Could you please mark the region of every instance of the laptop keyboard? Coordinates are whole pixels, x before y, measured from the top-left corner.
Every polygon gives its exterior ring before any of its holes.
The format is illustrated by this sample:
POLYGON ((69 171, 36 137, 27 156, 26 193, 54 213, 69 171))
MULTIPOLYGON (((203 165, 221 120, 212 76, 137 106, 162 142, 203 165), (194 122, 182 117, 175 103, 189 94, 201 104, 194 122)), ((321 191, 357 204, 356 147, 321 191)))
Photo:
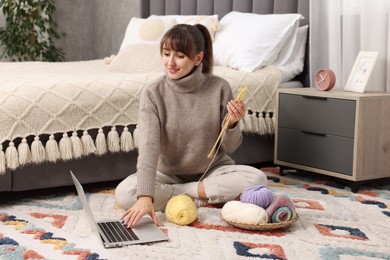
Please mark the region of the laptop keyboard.
POLYGON ((118 221, 115 221, 111 222, 106 222, 98 223, 99 227, 102 229, 106 236, 110 243, 111 242, 121 242, 139 240, 139 239, 136 235, 132 229, 128 229, 125 225, 118 221))

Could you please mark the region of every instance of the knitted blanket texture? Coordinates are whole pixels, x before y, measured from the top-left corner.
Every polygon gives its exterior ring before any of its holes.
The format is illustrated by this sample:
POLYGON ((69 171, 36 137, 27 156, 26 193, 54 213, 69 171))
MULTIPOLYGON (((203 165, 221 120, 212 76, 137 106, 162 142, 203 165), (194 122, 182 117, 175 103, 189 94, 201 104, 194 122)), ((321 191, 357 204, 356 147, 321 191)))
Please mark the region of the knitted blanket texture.
MULTIPOLYGON (((52 63, 48 62, 22 62, 16 63, 6 62, 0 63, 0 73, 2 77, 0 89, 0 173, 5 172, 7 168, 15 169, 22 165, 30 163, 39 163, 45 161, 67 160, 84 156, 92 153, 103 154, 109 151, 129 151, 135 148, 134 137, 126 128, 121 137, 116 131, 115 126, 123 126, 136 125, 138 120, 138 113, 139 97, 142 87, 162 76, 162 72, 148 73, 120 73, 110 72, 103 60, 92 60, 87 61, 52 63), (92 129, 100 130, 96 140, 92 140, 88 131, 92 129), (103 134, 102 127, 112 127, 111 131, 108 135, 103 134), (50 135, 49 141, 43 143, 39 138, 43 135, 50 135), (62 139, 57 142, 54 138, 54 134, 63 134, 62 139), (31 144, 25 139, 30 136, 35 138, 31 144)), ((242 131, 264 134, 273 133, 273 124, 272 119, 276 106, 276 90, 280 84, 281 76, 279 71, 273 67, 267 67, 252 73, 243 72, 223 67, 214 67, 214 74, 223 77, 231 84, 233 93, 237 96, 241 87, 248 86, 248 92, 244 98, 249 112, 245 119, 241 123, 242 131)))

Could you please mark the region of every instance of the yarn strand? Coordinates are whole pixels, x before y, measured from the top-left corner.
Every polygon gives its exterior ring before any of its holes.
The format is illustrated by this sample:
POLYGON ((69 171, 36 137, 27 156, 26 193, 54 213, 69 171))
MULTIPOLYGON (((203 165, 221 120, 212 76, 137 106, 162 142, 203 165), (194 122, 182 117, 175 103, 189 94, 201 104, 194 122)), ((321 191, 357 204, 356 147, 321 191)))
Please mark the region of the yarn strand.
MULTIPOLYGON (((208 155, 207 157, 212 159, 211 160, 208 166, 197 182, 198 186, 202 180, 209 170, 216 157, 217 154, 222 144, 223 143, 218 141, 223 140, 223 139, 226 133, 226 129, 229 122, 229 115, 225 120, 224 125, 212 149, 208 155)), ((248 88, 247 86, 240 90, 240 92, 236 100, 241 101, 243 96, 246 92, 248 88)), ((158 210, 159 210, 165 206, 169 201, 169 200, 161 206, 158 210)), ((187 194, 184 192, 176 196, 187 194)), ((135 131, 133 134, 135 140, 135 131)))
MULTIPOLYGON (((213 157, 208 166, 197 182, 197 185, 199 185, 199 184, 202 180, 209 170, 216 157, 217 154, 221 146, 222 142, 219 142, 219 143, 213 156, 213 157)), ((167 202, 163 204, 160 208, 156 209, 156 210, 160 210, 166 206, 169 201, 169 199, 167 202)), ((182 193, 175 196, 185 195, 186 193, 186 191, 182 193)), ((224 137, 226 132, 224 132, 221 138, 222 141, 224 137)))
MULTIPOLYGON (((216 146, 217 148, 218 143, 221 139, 221 138, 225 131, 226 132, 227 127, 230 121, 230 116, 228 115, 224 123, 220 133, 215 143, 210 152, 207 156, 207 158, 212 158, 215 152, 216 146)), ((247 91, 248 87, 246 85, 245 87, 240 89, 240 92, 236 99, 237 102, 240 102, 242 99, 244 95, 247 91)))

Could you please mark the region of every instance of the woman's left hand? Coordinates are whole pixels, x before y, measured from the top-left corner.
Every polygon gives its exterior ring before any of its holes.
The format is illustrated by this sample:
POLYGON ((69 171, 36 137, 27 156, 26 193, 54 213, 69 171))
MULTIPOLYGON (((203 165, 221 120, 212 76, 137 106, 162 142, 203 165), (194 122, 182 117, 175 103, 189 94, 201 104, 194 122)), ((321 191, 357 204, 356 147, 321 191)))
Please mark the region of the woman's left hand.
POLYGON ((152 198, 148 196, 142 196, 137 199, 137 200, 135 204, 129 209, 125 211, 121 218, 127 226, 129 228, 137 224, 140 219, 145 215, 148 214, 152 219, 157 226, 158 222, 154 209, 152 198))
POLYGON ((227 105, 228 113, 230 117, 230 119, 228 127, 230 128, 234 127, 236 123, 244 117, 246 112, 246 107, 245 103, 241 100, 242 101, 230 100, 227 105))

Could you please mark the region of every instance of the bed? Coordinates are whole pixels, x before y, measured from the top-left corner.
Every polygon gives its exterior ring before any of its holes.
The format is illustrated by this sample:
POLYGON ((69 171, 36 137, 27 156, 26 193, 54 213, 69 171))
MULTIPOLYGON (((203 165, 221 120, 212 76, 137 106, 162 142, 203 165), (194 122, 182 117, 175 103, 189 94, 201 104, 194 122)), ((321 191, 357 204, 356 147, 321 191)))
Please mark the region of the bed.
MULTIPOLYGON (((2 79, 0 86, 0 191, 23 191, 72 185, 69 170, 76 172, 81 183, 91 183, 121 180, 136 171, 137 147, 137 107, 142 86, 160 77, 163 73, 155 54, 157 45, 143 44, 142 40, 159 42, 148 30, 146 34, 141 35, 141 29, 150 28, 150 20, 154 22, 152 28, 165 30, 177 22, 194 23, 203 23, 212 33, 215 56, 214 73, 228 80, 236 96, 242 86, 249 86, 249 90, 244 99, 249 111, 240 125, 244 135, 243 145, 232 155, 237 164, 254 164, 269 163, 273 161, 274 145, 273 133, 274 127, 273 119, 276 108, 276 88, 287 86, 306 87, 309 81, 306 40, 309 17, 309 0, 213 0, 140 0, 140 17, 131 18, 118 54, 102 59, 73 62, 50 63, 36 62, 12 63, 0 62, 0 72, 2 79), (271 16, 257 15, 249 18, 251 23, 235 23, 244 20, 250 14, 291 14, 283 26, 289 23, 288 32, 276 27, 272 33, 279 33, 277 37, 283 37, 282 44, 263 55, 264 59, 254 61, 252 51, 258 50, 258 46, 253 47, 253 42, 262 41, 263 36, 238 43, 237 31, 228 33, 228 28, 244 26, 266 27, 271 16), (299 40, 304 41, 299 44, 300 56, 304 65, 292 72, 283 65, 290 62, 285 53, 296 52, 299 40), (138 30, 138 36, 134 36, 134 27, 138 30), (247 60, 241 63, 243 55, 247 60), (233 44, 241 44, 239 48, 233 44)), ((270 48, 267 42, 261 50, 270 48)))

